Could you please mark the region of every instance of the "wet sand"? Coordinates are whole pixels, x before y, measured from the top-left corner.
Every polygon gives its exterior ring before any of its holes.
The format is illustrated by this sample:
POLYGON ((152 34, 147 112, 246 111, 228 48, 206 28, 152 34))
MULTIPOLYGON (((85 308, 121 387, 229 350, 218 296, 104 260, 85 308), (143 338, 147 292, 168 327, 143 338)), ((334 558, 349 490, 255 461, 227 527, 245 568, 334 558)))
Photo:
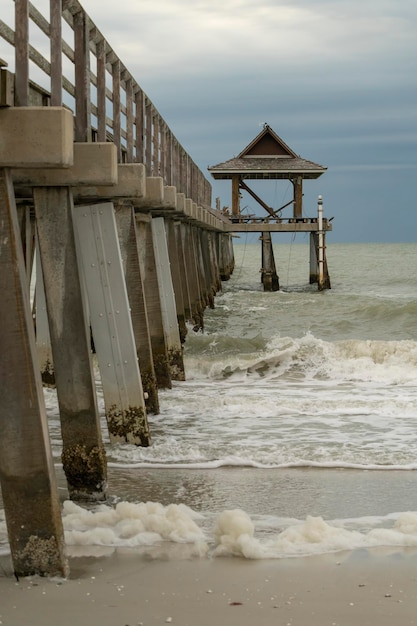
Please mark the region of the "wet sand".
POLYGON ((33 577, 15 581, 8 556, 0 557, 0 623, 4 626, 89 626, 93 624, 103 626, 154 626, 170 623, 182 626, 273 626, 385 626, 417 624, 417 550, 390 549, 370 552, 365 550, 303 558, 253 561, 236 558, 196 559, 181 559, 169 552, 143 554, 120 550, 99 558, 84 556, 70 559, 71 575, 66 581, 33 577))

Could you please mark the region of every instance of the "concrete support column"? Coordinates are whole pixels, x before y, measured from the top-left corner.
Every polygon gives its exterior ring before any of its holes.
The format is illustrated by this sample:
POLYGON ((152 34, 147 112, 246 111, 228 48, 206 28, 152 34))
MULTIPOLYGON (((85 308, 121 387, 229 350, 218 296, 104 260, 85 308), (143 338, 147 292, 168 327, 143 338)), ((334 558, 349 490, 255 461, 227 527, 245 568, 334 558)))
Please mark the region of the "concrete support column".
POLYGON ((155 372, 158 388, 172 388, 170 369, 168 359, 168 351, 164 332, 160 296, 151 225, 151 218, 148 214, 136 214, 139 260, 143 284, 149 324, 149 328, 154 364, 155 372))
POLYGON ((234 267, 234 256, 232 239, 230 235, 222 233, 218 233, 219 242, 218 246, 219 254, 219 267, 220 277, 222 281, 229 280, 233 271, 234 267))
POLYGON ((185 374, 182 348, 178 325, 176 304, 170 265, 164 219, 163 217, 152 218, 151 224, 157 277, 160 294, 161 307, 163 326, 168 353, 168 359, 170 370, 172 380, 185 380, 185 374))
POLYGON ((84 276, 87 293, 94 343, 100 370, 109 434, 112 442, 125 442, 137 445, 148 446, 150 442, 150 437, 143 391, 134 336, 113 205, 110 201, 97 204, 76 206, 74 210, 77 240, 77 252, 84 276))
POLYGON ((197 272, 199 281, 201 299, 200 303, 203 310, 210 304, 209 290, 206 277, 203 253, 202 238, 202 229, 193 226, 192 231, 192 235, 195 255, 197 272))
POLYGON ((24 256, 28 285, 30 285, 32 274, 34 257, 35 247, 35 221, 33 217, 29 206, 24 205, 17 208, 22 242, 23 252, 24 256))
POLYGON ((36 330, 36 343, 42 380, 44 384, 49 387, 55 387, 55 381, 53 361, 48 319, 42 268, 39 251, 39 244, 37 241, 36 268, 35 308, 36 330))
POLYGON ((179 329, 181 343, 185 342, 187 331, 185 317, 185 311, 183 287, 183 261, 181 264, 181 260, 177 237, 177 230, 175 222, 168 218, 165 222, 169 257, 176 307, 178 327, 179 329))
POLYGON ((63 445, 62 460, 71 499, 104 500, 106 493, 106 461, 100 426, 91 356, 89 332, 85 318, 74 238, 72 193, 68 187, 34 188, 34 198, 40 256, 44 281, 55 376, 60 414, 63 445))
POLYGON ((215 293, 220 292, 222 288, 219 268, 217 248, 216 241, 216 233, 213 231, 209 231, 208 234, 210 262, 211 263, 213 278, 213 286, 215 293))
POLYGON ((159 414, 159 403, 156 378, 150 337, 148 316, 146 307, 142 276, 140 269, 134 207, 121 204, 116 207, 116 221, 118 230, 119 240, 126 280, 126 284, 129 301, 132 324, 135 340, 146 407, 148 413, 159 414))
POLYGON ((185 223, 179 222, 175 222, 175 232, 178 254, 179 270, 182 288, 185 321, 192 321, 192 308, 190 296, 189 277, 189 271, 186 262, 186 257, 183 245, 183 232, 186 227, 185 223))
POLYGON ((327 258, 325 252, 325 233, 322 234, 323 248, 323 275, 321 283, 319 283, 319 237, 318 232, 310 232, 310 276, 309 280, 310 284, 317 283, 319 290, 331 289, 331 285, 327 262, 327 258))
POLYGON ((33 323, 30 306, 27 279, 13 190, 10 174, 6 169, 0 168, 0 333, 0 378, 2 389, 0 396, 0 480, 13 566, 17 577, 38 574, 52 576, 67 576, 68 567, 64 552, 64 538, 52 456, 49 442, 47 420, 35 343, 33 323))
POLYGON ((279 279, 276 270, 273 250, 271 234, 267 232, 263 232, 261 237, 262 247, 262 280, 264 291, 279 291, 279 279))
POLYGON ((192 320, 195 325, 194 330, 204 329, 204 307, 202 303, 202 292, 198 267, 198 256, 194 233, 194 228, 188 224, 184 232, 183 246, 187 257, 186 261, 190 279, 189 281, 190 289, 190 294, 192 306, 192 320))
POLYGON ((214 270, 210 253, 209 233, 205 230, 200 229, 198 230, 200 244, 202 267, 202 277, 204 281, 207 301, 208 306, 213 309, 214 307, 214 298, 216 291, 215 285, 214 270))

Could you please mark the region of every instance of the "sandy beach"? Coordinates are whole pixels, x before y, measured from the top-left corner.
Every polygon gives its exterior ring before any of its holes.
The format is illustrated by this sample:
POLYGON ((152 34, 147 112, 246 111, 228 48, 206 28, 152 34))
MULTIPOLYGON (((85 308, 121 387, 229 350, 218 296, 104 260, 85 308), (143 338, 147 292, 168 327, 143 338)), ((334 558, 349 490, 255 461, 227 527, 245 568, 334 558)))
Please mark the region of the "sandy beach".
POLYGON ((0 623, 4 626, 65 626, 98 624, 102 626, 154 626, 169 623, 186 626, 277 624, 285 626, 404 626, 417 624, 417 550, 389 550, 370 551, 364 550, 303 558, 254 561, 237 558, 193 559, 183 560, 159 553, 158 558, 129 551, 114 551, 110 556, 70 558, 71 575, 67 580, 50 580, 37 577, 15 580, 8 557, 2 557, 0 579, 0 623))

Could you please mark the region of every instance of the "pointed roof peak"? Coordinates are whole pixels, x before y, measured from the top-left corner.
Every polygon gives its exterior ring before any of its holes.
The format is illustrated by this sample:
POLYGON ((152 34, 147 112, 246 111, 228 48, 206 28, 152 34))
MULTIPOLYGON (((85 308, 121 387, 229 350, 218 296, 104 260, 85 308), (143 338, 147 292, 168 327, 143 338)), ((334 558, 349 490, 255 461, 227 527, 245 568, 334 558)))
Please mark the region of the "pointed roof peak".
POLYGON ((251 158, 255 157, 280 158, 297 158, 296 154, 274 131, 265 121, 263 129, 238 156, 237 158, 251 158))

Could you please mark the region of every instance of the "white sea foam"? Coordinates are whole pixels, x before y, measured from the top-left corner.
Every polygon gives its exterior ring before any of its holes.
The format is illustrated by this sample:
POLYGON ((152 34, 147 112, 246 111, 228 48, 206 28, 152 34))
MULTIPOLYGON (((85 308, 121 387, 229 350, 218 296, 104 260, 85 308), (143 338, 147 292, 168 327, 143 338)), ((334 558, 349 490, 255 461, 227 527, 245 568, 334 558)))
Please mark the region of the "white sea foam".
POLYGON ((290 526, 272 538, 263 540, 255 537, 255 526, 249 516, 241 510, 224 511, 219 517, 215 529, 215 541, 214 556, 239 556, 251 559, 282 558, 286 557, 305 556, 364 548, 399 546, 402 547, 417 546, 417 513, 401 513, 392 528, 375 528, 365 532, 361 532, 334 525, 325 521, 322 517, 316 517, 308 516, 305 521, 290 526))
POLYGON ((250 559, 280 558, 329 553, 360 548, 417 546, 417 513, 411 512, 392 514, 383 518, 375 516, 357 519, 326 521, 321 517, 307 516, 305 521, 278 519, 283 528, 277 529, 277 519, 260 517, 255 522, 245 511, 238 509, 224 511, 215 518, 214 525, 208 526, 213 516, 204 516, 182 505, 165 506, 156 502, 138 503, 120 502, 113 508, 104 504, 93 511, 85 509, 71 502, 64 502, 63 520, 67 545, 86 548, 96 546, 111 548, 123 547, 138 548, 157 546, 164 542, 180 544, 193 544, 193 556, 238 556, 250 559))

